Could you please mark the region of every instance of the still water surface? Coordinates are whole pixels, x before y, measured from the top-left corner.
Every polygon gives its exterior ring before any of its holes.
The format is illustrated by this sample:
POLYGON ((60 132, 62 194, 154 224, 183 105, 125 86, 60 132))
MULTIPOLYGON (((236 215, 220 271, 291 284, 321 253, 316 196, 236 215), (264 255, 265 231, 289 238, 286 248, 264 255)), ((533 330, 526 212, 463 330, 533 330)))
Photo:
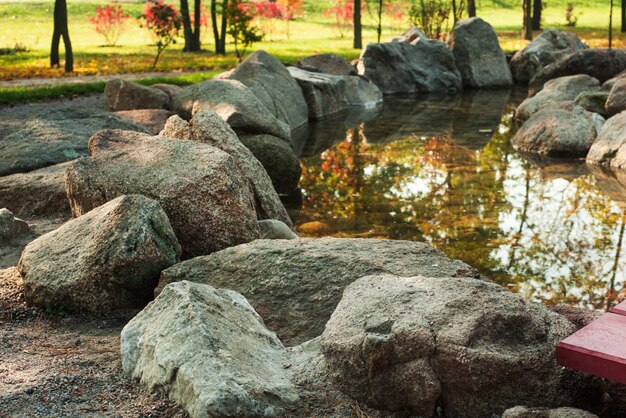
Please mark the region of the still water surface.
POLYGON ((544 161, 521 155, 512 148, 510 140, 516 128, 512 115, 516 105, 524 98, 520 92, 500 91, 479 91, 455 97, 403 98, 386 98, 382 108, 359 113, 347 114, 315 124, 295 142, 303 169, 301 181, 302 205, 292 212, 301 235, 403 239, 429 242, 450 257, 460 259, 480 270, 483 275, 530 299, 553 303, 562 302, 604 309, 625 297, 626 257, 623 251, 626 199, 626 173, 608 173, 590 169, 581 160, 544 161))

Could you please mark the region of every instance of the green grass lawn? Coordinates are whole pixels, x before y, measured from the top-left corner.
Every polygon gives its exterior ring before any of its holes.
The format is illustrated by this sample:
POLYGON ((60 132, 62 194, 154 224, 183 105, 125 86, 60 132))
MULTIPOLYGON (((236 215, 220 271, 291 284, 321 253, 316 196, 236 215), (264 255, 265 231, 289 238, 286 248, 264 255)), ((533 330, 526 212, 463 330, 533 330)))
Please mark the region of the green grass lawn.
MULTIPOLYGON (((75 73, 79 75, 112 74, 150 71, 155 51, 150 35, 138 26, 136 18, 142 13, 143 2, 133 0, 121 2, 126 12, 132 16, 116 47, 102 47, 103 39, 93 31, 87 17, 95 14, 96 5, 106 4, 105 0, 68 0, 70 30, 75 56, 75 73)), ((52 31, 53 0, 0 0, 0 49, 22 44, 30 51, 0 56, 0 80, 40 77, 63 77, 62 70, 48 68, 49 47, 52 31)), ((266 50, 286 62, 293 62, 307 55, 331 51, 347 58, 358 58, 359 51, 352 49, 351 32, 342 38, 322 12, 329 7, 329 0, 307 0, 305 4, 305 14, 289 24, 290 36, 286 36, 286 22, 276 21, 272 35, 252 48, 266 50)), ((543 23, 544 27, 554 27, 565 29, 565 8, 568 1, 574 1, 578 22, 575 31, 594 48, 607 46, 608 3, 595 0, 547 0, 543 23)), ((236 65, 233 52, 224 57, 214 55, 212 41, 209 31, 205 31, 203 38, 204 51, 200 53, 182 53, 180 43, 167 50, 158 65, 158 70, 171 72, 202 71, 218 72, 236 65)), ((522 14, 518 0, 478 0, 478 14, 493 25, 498 31, 504 50, 517 50, 526 44, 520 37, 522 14)), ((400 33, 409 25, 407 21, 385 21, 383 40, 400 33)), ((373 16, 365 11, 364 43, 377 41, 373 16)), ((623 48, 626 44, 626 35, 619 33, 620 8, 614 9, 615 45, 623 48)))

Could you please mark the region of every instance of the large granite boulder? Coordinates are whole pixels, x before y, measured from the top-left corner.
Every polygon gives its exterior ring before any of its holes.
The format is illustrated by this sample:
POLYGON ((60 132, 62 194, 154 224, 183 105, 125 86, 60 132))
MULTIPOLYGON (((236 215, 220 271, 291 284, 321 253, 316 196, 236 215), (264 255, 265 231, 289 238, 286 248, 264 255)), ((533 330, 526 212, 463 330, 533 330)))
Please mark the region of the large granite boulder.
POLYGON ((503 414, 501 418, 598 418, 598 416, 589 412, 580 409, 568 407, 554 408, 553 409, 547 408, 530 408, 523 406, 517 406, 506 410, 503 414))
POLYGON ((320 72, 328 74, 343 76, 357 75, 357 71, 351 64, 349 61, 337 55, 329 53, 319 54, 306 57, 297 62, 297 66, 308 71, 320 72))
POLYGON ((334 383, 353 398, 379 409, 401 411, 414 416, 481 417, 499 416, 512 405, 527 404, 553 406, 568 405, 577 400, 575 373, 559 366, 554 359, 555 344, 576 330, 569 321, 540 304, 530 303, 494 283, 468 278, 401 277, 389 275, 378 275, 361 278, 348 286, 321 336, 321 349, 334 383))
POLYGON ((515 149, 523 151, 541 154, 549 157, 580 156, 586 155, 604 124, 604 120, 600 115, 589 112, 577 105, 573 105, 571 110, 553 107, 546 108, 536 113, 522 125, 511 141, 515 149))
POLYGON ((120 129, 146 132, 145 128, 95 107, 93 98, 81 98, 69 103, 61 102, 53 106, 47 103, 38 103, 20 106, 16 109, 4 110, 0 116, 0 176, 26 172, 86 156, 88 152, 88 139, 96 132, 103 129, 120 129))
POLYGON ((363 77, 353 76, 344 76, 344 83, 345 85, 344 100, 348 107, 353 107, 374 108, 383 102, 383 93, 376 85, 370 82, 363 77))
POLYGON ((397 93, 433 92, 456 93, 462 90, 461 75, 456 67, 454 57, 448 46, 440 41, 418 38, 412 42, 371 43, 366 46, 362 53, 357 66, 358 72, 380 88, 384 94, 397 93))
POLYGON ((24 282, 26 300, 30 305, 61 307, 72 310, 95 313, 108 312, 117 308, 142 307, 150 300, 160 271, 180 261, 181 249, 167 217, 158 202, 140 195, 125 195, 111 201, 65 224, 58 229, 38 238, 26 247, 17 266, 24 282))
POLYGON ((162 130, 168 118, 174 114, 173 112, 163 109, 139 109, 135 110, 127 110, 115 112, 115 115, 144 127, 150 134, 157 135, 162 130))
POLYGON ((605 91, 587 91, 581 93, 575 98, 574 103, 582 107, 589 112, 596 113, 600 115, 606 119, 609 115, 605 110, 605 104, 609 96, 609 93, 605 91))
POLYGON ((547 107, 564 102, 573 101, 582 93, 599 91, 600 87, 600 82, 595 78, 583 74, 577 75, 561 77, 548 81, 540 92, 534 96, 526 98, 518 107, 515 113, 515 117, 520 120, 526 120, 539 111, 547 107))
POLYGON ((429 39, 427 35, 420 29, 417 26, 413 25, 402 34, 403 35, 393 37, 389 42, 404 42, 404 41, 412 43, 420 39, 425 40, 429 39))
POLYGON ((289 345, 302 342, 320 335, 326 322, 335 308, 345 287, 356 279, 369 274, 388 273, 405 276, 420 274, 436 277, 477 277, 476 271, 462 262, 449 259, 428 244, 416 242, 367 239, 343 239, 323 238, 319 239, 276 240, 259 240, 222 251, 206 257, 199 257, 179 264, 163 272, 156 294, 169 283, 185 280, 231 289, 243 294, 264 319, 269 328, 277 333, 283 342, 289 345))
POLYGON ((586 158, 588 162, 605 165, 622 169, 626 168, 626 110, 607 120, 598 135, 596 140, 591 147, 586 158))
POLYGON ((281 62, 271 55, 264 51, 254 51, 241 64, 226 76, 226 78, 239 81, 247 86, 251 91, 279 121, 286 123, 293 130, 307 123, 307 105, 304 97, 298 85, 281 62))
POLYGON ((228 247, 256 239, 259 235, 253 192, 247 178, 234 159, 224 151, 209 145, 192 141, 175 140, 126 131, 107 130, 99 132, 90 139, 90 157, 78 160, 67 169, 66 176, 67 190, 74 216, 79 216, 123 194, 143 194, 158 201, 166 212, 183 249, 183 256, 187 258, 207 254, 228 247))
POLYGON ((463 85, 470 87, 505 87, 513 84, 511 72, 505 56, 499 44, 498 38, 492 26, 480 18, 473 17, 464 20, 455 25, 450 37, 449 44, 455 59, 456 66, 461 74, 463 85))
POLYGON ((221 117, 238 133, 259 134, 263 133, 277 136, 286 140, 290 140, 290 128, 286 123, 279 121, 245 84, 237 80, 222 79, 218 80, 210 80, 185 87, 174 99, 173 110, 187 121, 198 112, 204 109, 211 109, 221 117))
POLYGON ((623 111, 626 110, 626 77, 622 77, 616 81, 610 91, 607 99, 605 105, 605 110, 608 115, 614 115, 623 111))
POLYGON ((0 207, 5 207, 12 211, 17 216, 25 218, 36 216, 60 215, 71 216, 71 211, 65 188, 65 171, 70 162, 55 165, 24 173, 18 173, 0 178, 0 207))
MULTIPOLYGON (((229 154, 235 161, 251 185, 254 192, 256 209, 259 219, 274 219, 279 220, 291 227, 292 223, 273 185, 270 177, 263 166, 252 153, 239 139, 235 133, 222 118, 210 109, 205 109, 195 114, 189 123, 176 116, 172 117, 167 123, 161 135, 170 138, 189 139, 216 147, 229 154)), ((279 139, 283 143, 287 143, 279 139)))
POLYGON ((170 98, 168 94, 157 88, 145 86, 118 78, 106 82, 104 91, 105 103, 105 109, 111 112, 140 109, 167 109, 169 106, 170 98))
POLYGON ((7 208, 0 208, 0 244, 4 244, 28 232, 29 228, 28 224, 24 221, 15 217, 13 213, 7 208))
POLYGON ((626 70, 618 74, 612 78, 606 81, 602 84, 602 90, 605 91, 609 91, 612 89, 616 82, 624 78, 626 78, 626 70))
POLYGON ((298 83, 304 94, 304 97, 308 107, 308 118, 314 120, 323 118, 346 109, 345 94, 345 83, 343 77, 320 73, 316 73, 304 70, 297 67, 288 67, 289 73, 298 83))
POLYGON ((585 74, 597 79, 602 83, 612 78, 626 69, 626 51, 615 49, 585 49, 564 56, 553 63, 541 69, 531 80, 529 84, 529 94, 533 95, 540 91, 543 86, 547 81, 560 77, 581 74, 585 74))
POLYGON ((275 334, 267 330, 261 318, 241 295, 232 291, 189 282, 181 282, 167 286, 159 296, 125 326, 121 334, 121 347, 122 365, 125 372, 151 389, 161 389, 186 410, 192 418, 209 417, 268 417, 281 415, 284 407, 298 400, 298 394, 288 375, 285 349, 275 334))
POLYGON ((554 62, 560 58, 571 53, 588 48, 586 44, 580 40, 576 34, 555 29, 546 29, 542 33, 523 49, 516 52, 513 56, 510 62, 510 66, 513 77, 515 81, 523 83, 528 83, 536 73, 544 67, 554 62))
POLYGON ((276 191, 281 194, 288 194, 294 191, 297 187, 302 173, 300 164, 290 143, 271 135, 241 135, 239 139, 262 165, 267 172, 276 191))

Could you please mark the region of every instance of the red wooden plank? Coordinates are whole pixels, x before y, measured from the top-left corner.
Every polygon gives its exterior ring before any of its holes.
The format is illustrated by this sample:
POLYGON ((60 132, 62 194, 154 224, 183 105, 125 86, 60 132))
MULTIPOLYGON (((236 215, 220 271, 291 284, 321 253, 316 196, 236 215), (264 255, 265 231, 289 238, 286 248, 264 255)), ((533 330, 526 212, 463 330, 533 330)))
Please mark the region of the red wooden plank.
POLYGON ((602 377, 621 383, 626 384, 626 315, 607 313, 562 341, 556 346, 556 358, 558 363, 564 366, 590 374, 602 377))
POLYGON ((626 300, 625 300, 616 306, 611 309, 610 312, 622 315, 626 315, 626 300))

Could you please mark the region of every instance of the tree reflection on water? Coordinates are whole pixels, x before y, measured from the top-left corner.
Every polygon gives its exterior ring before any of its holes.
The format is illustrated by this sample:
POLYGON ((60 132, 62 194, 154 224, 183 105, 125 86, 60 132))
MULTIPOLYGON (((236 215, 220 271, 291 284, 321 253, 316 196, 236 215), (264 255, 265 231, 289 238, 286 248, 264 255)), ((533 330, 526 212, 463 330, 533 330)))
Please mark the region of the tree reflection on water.
POLYGON ((330 235, 334 236, 403 239, 429 242, 452 258, 458 258, 479 269, 482 274, 531 299, 552 303, 562 302, 606 309, 625 297, 624 284, 626 260, 622 252, 626 215, 615 200, 626 200, 626 192, 617 178, 589 171, 582 161, 542 161, 520 155, 511 148, 510 139, 515 129, 512 114, 514 103, 506 104, 508 91, 493 99, 482 95, 478 107, 464 100, 456 101, 448 107, 438 104, 434 112, 428 101, 394 103, 377 118, 347 130, 345 138, 319 155, 302 159, 303 172, 301 183, 303 202, 297 219, 298 229, 302 236, 330 235))

